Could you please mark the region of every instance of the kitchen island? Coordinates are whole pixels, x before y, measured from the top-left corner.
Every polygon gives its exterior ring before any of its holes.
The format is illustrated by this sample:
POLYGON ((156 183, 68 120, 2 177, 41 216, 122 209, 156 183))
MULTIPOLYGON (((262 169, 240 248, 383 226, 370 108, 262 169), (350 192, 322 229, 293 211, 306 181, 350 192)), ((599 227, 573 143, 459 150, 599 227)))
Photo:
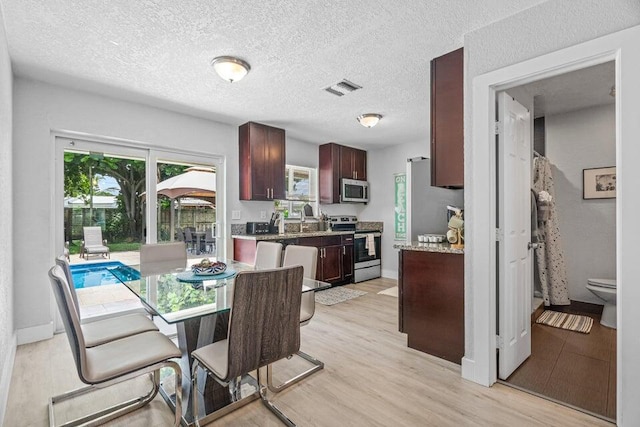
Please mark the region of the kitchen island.
POLYGON ((413 242, 405 244, 397 244, 393 247, 399 250, 399 278, 398 282, 399 296, 399 331, 407 334, 408 347, 460 364, 464 353, 464 248, 452 248, 448 243, 423 243, 413 242))

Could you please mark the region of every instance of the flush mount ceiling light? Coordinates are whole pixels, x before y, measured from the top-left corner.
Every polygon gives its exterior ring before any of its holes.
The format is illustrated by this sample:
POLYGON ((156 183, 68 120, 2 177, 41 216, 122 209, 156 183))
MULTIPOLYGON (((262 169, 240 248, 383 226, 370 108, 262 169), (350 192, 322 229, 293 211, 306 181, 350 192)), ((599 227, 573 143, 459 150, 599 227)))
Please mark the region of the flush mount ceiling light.
POLYGON ((357 119, 360 124, 365 127, 370 128, 376 125, 382 117, 382 115, 378 114, 370 113, 369 113, 361 115, 357 117, 357 119))
POLYGON ((213 59, 211 63, 218 75, 222 78, 232 83, 241 80, 251 69, 249 64, 241 59, 229 56, 221 56, 213 59))

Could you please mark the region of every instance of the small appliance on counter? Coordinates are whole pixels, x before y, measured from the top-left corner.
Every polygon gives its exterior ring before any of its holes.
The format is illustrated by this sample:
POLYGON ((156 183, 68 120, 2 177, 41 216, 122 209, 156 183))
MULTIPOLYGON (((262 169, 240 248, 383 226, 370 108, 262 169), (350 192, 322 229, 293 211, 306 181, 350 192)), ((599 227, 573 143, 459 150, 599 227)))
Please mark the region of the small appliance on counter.
POLYGON ((270 234, 270 230, 269 223, 267 222, 246 222, 246 233, 249 235, 270 234))

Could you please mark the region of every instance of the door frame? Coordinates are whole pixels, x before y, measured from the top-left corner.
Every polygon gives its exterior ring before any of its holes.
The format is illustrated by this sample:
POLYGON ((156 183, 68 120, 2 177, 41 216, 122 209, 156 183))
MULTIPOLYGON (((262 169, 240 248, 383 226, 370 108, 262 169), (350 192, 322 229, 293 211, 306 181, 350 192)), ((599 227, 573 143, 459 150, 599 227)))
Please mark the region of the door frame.
POLYGON ((640 266, 637 260, 638 251, 634 236, 640 235, 640 224, 633 215, 640 210, 640 200, 631 183, 640 182, 640 169, 634 164, 640 157, 640 145, 636 142, 640 134, 640 121, 634 119, 640 109, 640 52, 637 48, 637 41, 640 37, 640 25, 484 74, 473 79, 473 98, 472 137, 465 142, 465 197, 467 234, 465 265, 465 299, 468 303, 465 319, 466 339, 466 352, 462 362, 462 377, 489 387, 497 381, 496 346, 496 225, 495 139, 494 130, 496 93, 538 80, 610 61, 616 61, 616 161, 618 180, 616 207, 616 263, 618 300, 617 309, 617 423, 622 426, 624 420, 640 420, 640 407, 633 400, 640 380, 640 369, 636 361, 640 359, 640 344, 631 327, 640 324, 640 310, 635 309, 640 303, 640 287, 633 287, 634 280, 640 277, 640 266))

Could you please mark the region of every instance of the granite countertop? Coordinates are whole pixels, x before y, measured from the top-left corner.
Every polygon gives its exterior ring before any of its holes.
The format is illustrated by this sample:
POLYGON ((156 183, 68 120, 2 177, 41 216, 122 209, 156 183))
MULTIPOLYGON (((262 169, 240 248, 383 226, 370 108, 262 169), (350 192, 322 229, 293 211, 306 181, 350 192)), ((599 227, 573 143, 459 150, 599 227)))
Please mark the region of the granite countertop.
POLYGON ((263 240, 276 240, 297 238, 310 237, 332 236, 339 235, 345 235, 354 234, 354 231, 312 231, 308 232, 289 232, 282 234, 268 234, 250 235, 242 234, 232 235, 232 238, 237 239, 254 240, 258 241, 263 240))
POLYGON ((392 246, 396 249, 416 251, 435 252, 441 253, 464 254, 464 248, 452 248, 450 243, 426 243, 414 241, 410 243, 397 243, 392 246))

